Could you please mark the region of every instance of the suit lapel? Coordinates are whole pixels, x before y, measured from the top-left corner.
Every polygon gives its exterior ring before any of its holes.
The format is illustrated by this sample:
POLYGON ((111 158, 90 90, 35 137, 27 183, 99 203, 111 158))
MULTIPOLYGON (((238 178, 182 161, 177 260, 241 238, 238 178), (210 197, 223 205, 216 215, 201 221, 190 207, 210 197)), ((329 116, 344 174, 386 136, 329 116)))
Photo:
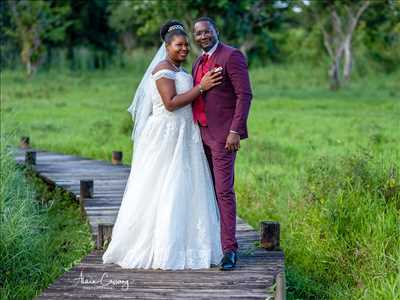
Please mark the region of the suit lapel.
POLYGON ((223 45, 220 41, 212 56, 214 63, 221 52, 223 47, 223 45))
MULTIPOLYGON (((215 51, 210 58, 215 63, 216 60, 218 56, 222 50, 223 46, 222 42, 219 42, 219 43, 215 51)), ((199 56, 196 61, 194 65, 193 72, 192 71, 193 78, 196 78, 197 73, 198 69, 199 66, 202 60, 202 56, 199 56)))

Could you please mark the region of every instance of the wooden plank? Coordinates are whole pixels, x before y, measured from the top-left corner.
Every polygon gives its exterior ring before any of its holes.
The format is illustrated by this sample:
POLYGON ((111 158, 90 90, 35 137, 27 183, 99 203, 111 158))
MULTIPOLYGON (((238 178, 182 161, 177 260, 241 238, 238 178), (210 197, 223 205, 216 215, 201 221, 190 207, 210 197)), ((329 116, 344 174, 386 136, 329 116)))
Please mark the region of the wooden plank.
MULTIPOLYGON (((234 271, 222 272, 216 267, 197 270, 162 270, 124 269, 114 264, 102 264, 102 256, 105 250, 94 250, 42 292, 38 299, 133 299, 274 299, 284 299, 284 256, 282 251, 266 251, 256 246, 260 240, 259 233, 238 216, 237 221, 237 237, 239 246, 237 267, 234 271), (129 281, 129 288, 124 289, 122 285, 129 281), (106 276, 108 280, 108 285, 101 282, 106 276), (278 289, 275 294, 274 285, 278 289)), ((94 186, 93 198, 87 198, 84 202, 85 214, 92 231, 93 239, 97 237, 98 224, 113 224, 117 216, 131 167, 124 165, 113 165, 109 162, 37 150, 36 165, 32 166, 37 173, 48 182, 56 184, 74 195, 78 200, 80 191, 80 180, 88 179, 93 180, 94 186)), ((26 149, 17 149, 15 152, 16 162, 24 163, 26 149)))

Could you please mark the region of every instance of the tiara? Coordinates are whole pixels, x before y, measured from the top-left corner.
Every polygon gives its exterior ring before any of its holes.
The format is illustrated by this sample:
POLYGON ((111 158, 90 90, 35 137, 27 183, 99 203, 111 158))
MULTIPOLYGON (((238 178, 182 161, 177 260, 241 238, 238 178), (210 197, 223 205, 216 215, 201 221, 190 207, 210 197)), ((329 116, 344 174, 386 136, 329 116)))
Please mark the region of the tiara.
POLYGON ((177 29, 184 31, 184 30, 183 26, 179 25, 174 25, 170 27, 169 28, 167 32, 169 32, 173 30, 179 30, 177 29))

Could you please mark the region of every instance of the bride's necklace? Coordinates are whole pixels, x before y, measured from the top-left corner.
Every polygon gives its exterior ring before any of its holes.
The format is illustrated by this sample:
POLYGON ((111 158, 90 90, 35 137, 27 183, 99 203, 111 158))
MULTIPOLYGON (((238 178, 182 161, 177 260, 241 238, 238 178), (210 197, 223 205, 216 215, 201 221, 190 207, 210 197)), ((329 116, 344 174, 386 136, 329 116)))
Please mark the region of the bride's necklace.
POLYGON ((167 58, 166 60, 178 73, 181 69, 180 65, 178 68, 174 63, 171 62, 169 58, 167 58))

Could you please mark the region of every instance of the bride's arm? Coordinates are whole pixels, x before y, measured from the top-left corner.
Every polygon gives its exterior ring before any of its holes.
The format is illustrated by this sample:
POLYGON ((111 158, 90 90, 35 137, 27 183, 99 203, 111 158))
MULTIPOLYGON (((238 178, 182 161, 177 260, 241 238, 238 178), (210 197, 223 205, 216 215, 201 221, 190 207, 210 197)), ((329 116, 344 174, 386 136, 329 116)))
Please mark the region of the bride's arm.
POLYGON ((163 77, 157 80, 156 81, 156 85, 165 106, 168 111, 173 111, 188 104, 192 102, 201 94, 201 90, 206 91, 217 85, 221 83, 222 76, 221 72, 217 72, 209 71, 203 78, 200 83, 187 92, 180 94, 176 94, 175 84, 174 80, 163 77))

